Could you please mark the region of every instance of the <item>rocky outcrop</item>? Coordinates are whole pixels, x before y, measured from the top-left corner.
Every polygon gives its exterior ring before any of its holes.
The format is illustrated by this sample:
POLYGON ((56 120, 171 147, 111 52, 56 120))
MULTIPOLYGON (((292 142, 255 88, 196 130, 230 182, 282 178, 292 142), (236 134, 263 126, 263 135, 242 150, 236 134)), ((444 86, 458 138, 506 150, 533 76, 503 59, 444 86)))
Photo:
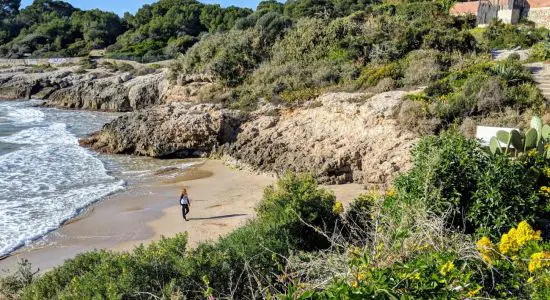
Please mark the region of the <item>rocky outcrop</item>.
POLYGON ((161 103, 162 94, 166 84, 166 77, 165 73, 160 73, 143 76, 135 78, 129 73, 123 73, 123 74, 111 76, 104 78, 80 81, 68 87, 60 89, 52 93, 48 98, 47 105, 64 108, 111 111, 130 111, 142 109, 157 104, 161 103))
POLYGON ((193 157, 205 155, 221 144, 230 143, 235 140, 239 126, 244 119, 239 112, 225 110, 218 106, 210 104, 192 105, 181 103, 173 103, 152 108, 123 116, 104 126, 103 130, 94 134, 89 138, 80 142, 102 152, 115 153, 134 154, 155 157, 193 157))
POLYGON ((315 101, 310 108, 286 111, 282 111, 279 115, 262 115, 242 125, 241 130, 235 143, 227 144, 223 147, 223 153, 258 170, 281 173, 286 171, 299 172, 313 172, 319 181, 326 183, 336 183, 359 182, 374 186, 379 186, 391 181, 395 175, 409 167, 409 152, 417 139, 416 135, 399 127, 396 120, 405 92, 389 92, 376 95, 368 99, 363 99, 369 95, 362 94, 338 93, 325 94, 315 101))
POLYGON ((312 172, 322 183, 337 183, 358 182, 373 186, 382 186, 391 181, 395 175, 409 168, 409 153, 418 136, 399 127, 397 118, 405 92, 387 92, 370 97, 366 94, 334 93, 323 95, 305 107, 292 109, 267 105, 245 118, 242 114, 209 104, 172 103, 124 116, 105 126, 103 130, 82 142, 101 151, 162 157, 171 156, 195 156, 213 152, 228 157, 236 163, 261 171, 280 173, 287 171, 298 172, 312 172))
POLYGON ((64 67, 45 71, 30 67, 20 67, 8 69, 0 73, 0 99, 26 99, 35 98, 47 100, 44 105, 55 107, 77 109, 112 111, 124 112, 142 109, 154 105, 162 103, 163 95, 168 88, 167 71, 162 71, 142 76, 135 76, 130 73, 115 72, 100 68, 83 73, 77 65, 73 67, 64 67))
POLYGON ((65 87, 84 79, 84 75, 76 73, 78 67, 61 68, 47 72, 39 72, 28 67, 12 67, 14 68, 4 69, 0 73, 0 99, 28 99, 37 94, 46 90, 50 91, 44 94, 45 98, 54 90, 65 87))

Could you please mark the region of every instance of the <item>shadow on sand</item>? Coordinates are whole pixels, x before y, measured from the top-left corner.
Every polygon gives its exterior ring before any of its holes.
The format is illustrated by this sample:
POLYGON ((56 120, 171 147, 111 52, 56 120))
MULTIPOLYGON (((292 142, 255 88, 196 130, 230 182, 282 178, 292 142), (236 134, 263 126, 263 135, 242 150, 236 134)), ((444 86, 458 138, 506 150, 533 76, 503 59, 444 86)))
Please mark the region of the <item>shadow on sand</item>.
POLYGON ((225 215, 210 217, 192 218, 188 218, 189 221, 200 220, 209 220, 222 219, 238 217, 245 216, 249 215, 247 214, 231 214, 229 215, 225 215))

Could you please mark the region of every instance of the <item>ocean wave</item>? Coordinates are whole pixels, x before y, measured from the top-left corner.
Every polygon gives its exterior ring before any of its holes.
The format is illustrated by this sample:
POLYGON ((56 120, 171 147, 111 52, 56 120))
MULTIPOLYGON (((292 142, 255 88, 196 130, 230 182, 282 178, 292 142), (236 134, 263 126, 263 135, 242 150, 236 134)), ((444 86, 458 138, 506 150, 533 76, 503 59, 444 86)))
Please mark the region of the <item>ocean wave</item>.
MULTIPOLYGON (((82 209, 112 193, 124 188, 124 182, 110 175, 102 161, 93 153, 79 146, 77 137, 69 131, 67 124, 58 121, 66 121, 55 117, 55 112, 44 111, 47 115, 40 111, 22 106, 16 102, 12 108, 1 102, 0 108, 11 129, 7 131, 10 135, 0 137, 0 146, 3 142, 6 150, 6 143, 16 145, 12 151, 0 155, 0 255, 6 254, 23 245, 56 229, 64 222, 80 213, 82 209)), ((69 122, 86 122, 73 119, 69 122)))
POLYGON ((41 145, 55 144, 74 145, 78 145, 78 139, 66 130, 66 124, 62 123, 54 123, 46 127, 34 127, 26 129, 6 137, 0 137, 0 142, 16 144, 41 145))
POLYGON ((20 124, 37 123, 43 121, 46 115, 41 111, 37 109, 33 108, 15 108, 17 109, 12 109, 6 114, 7 119, 20 124))

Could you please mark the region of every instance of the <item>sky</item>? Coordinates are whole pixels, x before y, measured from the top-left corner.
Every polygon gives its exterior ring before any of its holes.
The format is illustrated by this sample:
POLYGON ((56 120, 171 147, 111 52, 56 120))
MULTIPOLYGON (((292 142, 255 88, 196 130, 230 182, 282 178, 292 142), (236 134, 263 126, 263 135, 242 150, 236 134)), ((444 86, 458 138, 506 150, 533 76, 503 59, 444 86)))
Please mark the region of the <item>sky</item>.
MULTIPOLYGON (((85 10, 97 8, 106 11, 111 11, 116 13, 122 15, 127 11, 131 13, 134 13, 145 4, 150 4, 156 1, 154 0, 64 0, 70 3, 75 7, 80 8, 85 10)), ((255 9, 260 0, 198 0, 201 2, 211 4, 219 4, 223 7, 234 5, 240 7, 247 7, 255 9)), ((23 7, 32 3, 32 0, 22 0, 22 5, 23 7)))

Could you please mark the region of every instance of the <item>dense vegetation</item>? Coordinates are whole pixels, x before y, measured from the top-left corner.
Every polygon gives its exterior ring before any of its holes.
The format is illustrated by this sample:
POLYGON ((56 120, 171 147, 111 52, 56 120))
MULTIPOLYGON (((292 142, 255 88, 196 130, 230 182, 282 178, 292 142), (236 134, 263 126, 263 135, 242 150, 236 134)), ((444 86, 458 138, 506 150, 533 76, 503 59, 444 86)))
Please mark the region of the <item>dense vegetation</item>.
POLYGON ((199 40, 201 35, 208 32, 213 33, 227 30, 233 27, 238 20, 252 13, 251 10, 234 7, 222 8, 218 5, 206 5, 194 0, 162 0, 149 5, 143 6, 135 15, 125 14, 123 20, 129 30, 118 38, 117 43, 109 47, 110 56, 120 58, 144 61, 150 61, 174 58, 178 53, 183 53, 190 47, 199 40))
POLYGON ((20 0, 8 0, 2 2, 5 7, 10 7, 11 9, 3 9, 4 13, 0 21, 0 56, 12 58, 18 58, 28 55, 35 57, 66 56, 80 56, 87 55, 90 50, 103 48, 115 42, 117 37, 127 29, 121 19, 113 13, 109 13, 98 10, 82 11, 75 8, 66 2, 50 0, 37 0, 31 5, 19 11, 20 0))
POLYGON ((115 14, 97 10, 82 11, 73 7, 67 2, 52 0, 35 0, 31 5, 19 10, 21 0, 7 0, 0 3, 0 57, 20 58, 29 55, 33 57, 76 56, 85 56, 93 49, 102 49, 108 46, 112 56, 147 61, 172 58, 177 54, 182 52, 199 40, 201 33, 227 30, 235 25, 236 21, 250 14, 252 10, 233 7, 223 9, 218 5, 205 5, 193 0, 162 0, 143 7, 134 15, 128 14, 121 18, 115 14))
MULTIPOLYGON (((459 118, 486 116, 505 107, 523 110, 538 109, 542 97, 519 62, 493 64, 488 50, 496 48, 529 47, 548 38, 549 30, 536 28, 530 24, 515 26, 494 22, 484 29, 475 28, 475 19, 468 17, 455 17, 447 15, 445 3, 429 2, 396 2, 376 4, 355 3, 346 10, 337 9, 334 1, 321 15, 317 9, 303 10, 297 15, 295 9, 307 1, 290 2, 258 11, 239 21, 232 30, 205 36, 173 65, 173 79, 181 84, 186 82, 186 77, 197 73, 210 75, 216 83, 201 94, 204 101, 222 101, 229 106, 248 109, 256 107, 259 99, 280 103, 294 104, 313 99, 325 91, 357 91, 383 92, 398 88, 412 88, 437 82, 429 88, 423 105, 432 107, 424 116, 408 117, 409 121, 413 119, 430 120, 417 126, 422 131, 431 131, 445 127, 459 118), (486 98, 477 92, 487 89, 491 96, 487 103, 478 103, 475 97, 486 98)), ((418 110, 413 103, 409 110, 418 110)))

